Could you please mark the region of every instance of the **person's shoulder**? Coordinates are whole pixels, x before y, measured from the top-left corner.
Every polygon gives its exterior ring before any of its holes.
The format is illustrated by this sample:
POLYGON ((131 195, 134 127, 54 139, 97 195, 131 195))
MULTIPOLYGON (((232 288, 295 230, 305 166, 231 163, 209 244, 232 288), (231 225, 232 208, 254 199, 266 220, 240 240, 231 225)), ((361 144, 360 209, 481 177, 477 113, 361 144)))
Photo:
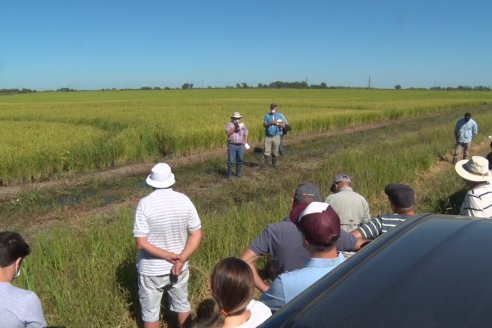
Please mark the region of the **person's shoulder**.
POLYGON ((34 299, 38 300, 38 298, 35 292, 17 287, 11 284, 1 284, 1 288, 0 290, 2 294, 7 293, 11 297, 13 297, 17 299, 22 299, 26 300, 30 299, 34 299))

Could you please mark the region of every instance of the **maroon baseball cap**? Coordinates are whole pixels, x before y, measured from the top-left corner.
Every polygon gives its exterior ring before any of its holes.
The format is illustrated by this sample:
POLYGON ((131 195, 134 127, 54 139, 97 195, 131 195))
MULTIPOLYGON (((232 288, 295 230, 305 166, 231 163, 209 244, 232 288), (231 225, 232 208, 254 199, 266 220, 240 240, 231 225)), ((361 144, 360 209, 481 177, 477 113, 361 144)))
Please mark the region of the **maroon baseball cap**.
POLYGON ((329 204, 321 202, 312 202, 308 204, 303 203, 295 205, 290 214, 291 219, 303 234, 306 240, 315 245, 320 246, 329 246, 333 245, 340 234, 340 219, 338 215, 329 204))

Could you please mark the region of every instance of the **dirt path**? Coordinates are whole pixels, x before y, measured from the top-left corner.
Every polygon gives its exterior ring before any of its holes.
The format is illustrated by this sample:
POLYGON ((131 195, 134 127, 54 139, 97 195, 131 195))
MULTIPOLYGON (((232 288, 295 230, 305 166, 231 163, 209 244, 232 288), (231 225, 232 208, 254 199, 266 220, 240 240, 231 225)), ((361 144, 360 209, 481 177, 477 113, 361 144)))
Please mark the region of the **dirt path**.
MULTIPOLYGON (((132 164, 117 168, 86 174, 79 174, 62 178, 58 178, 48 181, 21 185, 7 186, 0 187, 0 201, 6 201, 16 197, 27 192, 40 191, 61 190, 84 184, 94 179, 105 180, 117 177, 143 175, 147 174, 155 162, 141 162, 143 163, 132 164)), ((354 127, 327 131, 313 134, 313 133, 302 135, 289 134, 285 141, 286 145, 304 142, 330 136, 368 130, 387 126, 395 123, 392 121, 380 121, 354 127)), ((172 158, 161 159, 173 167, 180 166, 188 166, 213 158, 222 156, 225 157, 226 149, 224 144, 223 148, 202 151, 198 154, 194 154, 182 157, 172 158)), ((255 145, 261 148, 262 145, 255 145)))

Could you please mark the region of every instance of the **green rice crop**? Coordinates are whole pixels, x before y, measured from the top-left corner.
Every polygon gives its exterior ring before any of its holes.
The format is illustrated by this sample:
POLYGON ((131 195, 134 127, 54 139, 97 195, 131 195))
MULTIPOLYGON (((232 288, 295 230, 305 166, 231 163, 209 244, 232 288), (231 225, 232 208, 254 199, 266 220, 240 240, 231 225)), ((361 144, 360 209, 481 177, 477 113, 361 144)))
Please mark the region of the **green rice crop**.
MULTIPOLYGON (((193 184, 194 188, 186 191, 195 204, 200 215, 205 236, 201 246, 191 259, 190 298, 194 309, 209 295, 208 281, 211 268, 223 257, 239 255, 267 224, 283 219, 290 209, 292 192, 298 183, 308 180, 319 185, 323 195, 327 195, 334 174, 343 170, 353 178, 355 190, 368 197, 372 215, 390 210, 382 191, 385 184, 392 182, 408 183, 414 187, 418 196, 417 212, 455 213, 462 199, 464 186, 451 164, 442 160, 450 157, 454 144, 452 132, 455 120, 466 108, 451 108, 407 120, 395 120, 394 124, 382 128, 339 134, 323 138, 315 137, 307 142, 289 145, 281 163, 282 175, 265 168, 232 183, 217 183, 217 175, 206 176, 202 174, 205 168, 220 165, 217 159, 198 163, 192 168, 179 167, 174 170, 177 181, 175 189, 181 191, 193 184)), ((135 247, 131 232, 134 212, 134 205, 87 218, 78 226, 64 223, 40 228, 32 234, 32 253, 26 261, 26 268, 17 284, 36 291, 41 298, 49 324, 71 327, 135 327, 138 320, 138 299, 136 294, 135 247)), ((472 110, 481 130, 472 147, 472 154, 488 153, 488 141, 484 134, 492 130, 492 117, 489 106, 477 106, 472 110)))
POLYGON ((240 111, 250 131, 251 144, 261 143, 264 134, 262 120, 270 102, 277 102, 293 128, 293 133, 302 134, 356 126, 371 122, 413 117, 454 108, 487 104, 492 101, 492 93, 467 91, 387 90, 298 90, 286 89, 272 90, 199 89, 193 90, 127 91, 57 93, 53 92, 0 96, 0 155, 4 161, 0 166, 0 177, 5 185, 44 180, 57 175, 91 171, 145 161, 153 161, 172 156, 180 156, 225 146, 224 127, 233 111, 240 111))

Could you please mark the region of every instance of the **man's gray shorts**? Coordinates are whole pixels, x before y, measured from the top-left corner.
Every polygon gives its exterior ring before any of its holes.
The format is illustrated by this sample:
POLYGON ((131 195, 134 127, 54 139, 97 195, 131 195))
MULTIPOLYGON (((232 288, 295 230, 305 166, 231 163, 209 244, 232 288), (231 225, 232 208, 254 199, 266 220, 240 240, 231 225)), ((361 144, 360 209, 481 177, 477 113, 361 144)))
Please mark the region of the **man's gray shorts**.
POLYGON ((188 301, 188 286, 189 270, 187 269, 178 277, 177 281, 170 282, 170 275, 158 276, 143 276, 138 273, 138 279, 139 297, 141 308, 142 320, 146 322, 154 322, 159 321, 160 307, 163 293, 166 291, 168 296, 169 309, 174 312, 191 312, 191 307, 188 301))

